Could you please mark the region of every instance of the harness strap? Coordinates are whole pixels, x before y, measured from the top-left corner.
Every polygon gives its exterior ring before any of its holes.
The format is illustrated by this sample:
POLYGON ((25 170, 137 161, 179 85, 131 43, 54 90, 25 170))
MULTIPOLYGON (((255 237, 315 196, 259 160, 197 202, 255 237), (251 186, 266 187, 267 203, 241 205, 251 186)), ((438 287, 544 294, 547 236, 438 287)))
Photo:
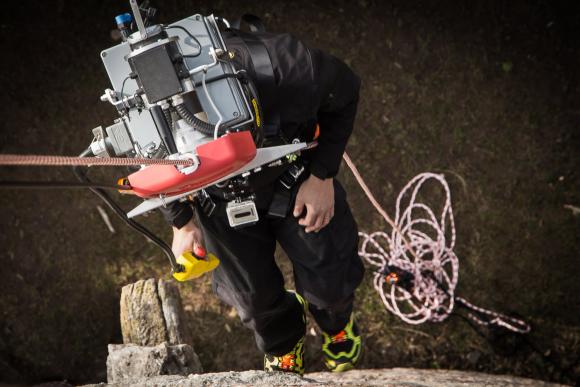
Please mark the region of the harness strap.
POLYGON ((241 25, 244 21, 249 27, 251 32, 264 32, 266 31, 265 27, 260 18, 254 15, 250 14, 243 14, 240 18, 235 20, 231 25, 232 29, 241 30, 241 25))
POLYGON ((278 180, 278 183, 269 206, 267 216, 270 218, 286 218, 289 214, 294 192, 293 193, 293 188, 299 181, 305 170, 304 164, 300 158, 291 164, 286 171, 282 174, 278 180))
MULTIPOLYGON (((230 31, 239 38, 246 48, 250 56, 253 66, 257 83, 259 84, 260 100, 264 117, 263 134, 267 137, 271 137, 278 136, 280 131, 280 118, 279 109, 275 107, 276 95, 276 83, 272 61, 265 45, 258 37, 253 34, 234 29, 230 31)), ((261 29, 255 29, 256 33, 261 29)))

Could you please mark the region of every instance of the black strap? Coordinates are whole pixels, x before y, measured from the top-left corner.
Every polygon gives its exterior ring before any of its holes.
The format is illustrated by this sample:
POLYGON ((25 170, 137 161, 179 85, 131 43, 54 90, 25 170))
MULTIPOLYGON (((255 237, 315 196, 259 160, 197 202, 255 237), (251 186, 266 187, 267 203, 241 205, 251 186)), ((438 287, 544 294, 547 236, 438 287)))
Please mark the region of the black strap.
POLYGON ((244 21, 248 26, 251 32, 264 32, 266 31, 265 27, 260 18, 254 15, 250 14, 245 14, 240 17, 242 18, 237 19, 231 24, 231 28, 241 30, 241 25, 244 21))
POLYGON ((301 159, 298 159, 288 167, 284 173, 279 178, 267 213, 267 217, 272 218, 286 218, 291 210, 291 205, 293 201, 296 190, 293 189, 302 178, 305 168, 301 159))
POLYGON ((265 27, 260 18, 251 14, 244 14, 238 19, 234 21, 231 25, 232 32, 238 36, 246 46, 252 60, 257 82, 260 86, 260 100, 264 117, 263 132, 265 137, 274 137, 279 135, 280 127, 280 119, 279 112, 275 105, 276 97, 276 85, 272 62, 265 44, 253 33, 262 33, 266 31, 265 27), (248 25, 250 32, 241 32, 242 22, 248 25))
POLYGON ((265 137, 274 137, 279 135, 280 125, 280 119, 279 110, 275 105, 277 100, 276 95, 276 84, 273 66, 270 56, 266 47, 262 41, 257 36, 252 33, 244 32, 238 30, 232 29, 231 32, 238 36, 246 47, 251 58, 254 69, 256 80, 259 85, 260 100, 264 117, 263 133, 265 137))
POLYGON ((280 118, 278 110, 274 106, 276 99, 276 85, 272 62, 265 45, 257 38, 248 33, 243 39, 250 53, 256 74, 257 82, 261 85, 260 90, 262 92, 261 101, 264 106, 263 109, 266 121, 263 128, 265 137, 277 136, 279 134, 280 118))

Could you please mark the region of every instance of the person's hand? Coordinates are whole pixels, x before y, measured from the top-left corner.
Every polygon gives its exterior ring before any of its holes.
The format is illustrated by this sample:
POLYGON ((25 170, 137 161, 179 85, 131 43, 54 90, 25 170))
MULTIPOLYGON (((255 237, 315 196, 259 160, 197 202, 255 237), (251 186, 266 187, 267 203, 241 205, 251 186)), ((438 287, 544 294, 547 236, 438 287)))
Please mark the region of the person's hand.
POLYGON ((206 255, 198 252, 204 251, 203 246, 203 242, 201 230, 196 226, 192 218, 189 222, 180 229, 173 227, 173 233, 172 250, 175 256, 178 257, 185 252, 193 252, 197 255, 206 255))
POLYGON ((327 225, 334 215, 334 187, 332 178, 321 180, 312 174, 299 188, 293 213, 295 217, 301 216, 306 207, 306 213, 298 222, 300 225, 305 226, 305 232, 317 232, 327 225))

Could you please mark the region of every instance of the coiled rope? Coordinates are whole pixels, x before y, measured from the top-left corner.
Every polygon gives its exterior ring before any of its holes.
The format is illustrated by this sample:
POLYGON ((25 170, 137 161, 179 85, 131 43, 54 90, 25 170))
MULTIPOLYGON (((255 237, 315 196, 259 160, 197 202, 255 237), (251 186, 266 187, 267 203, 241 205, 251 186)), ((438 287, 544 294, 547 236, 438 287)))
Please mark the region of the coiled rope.
POLYGON ((518 333, 527 333, 532 329, 525 321, 486 309, 477 306, 454 294, 458 282, 459 260, 453 250, 456 239, 456 234, 449 187, 443 175, 431 173, 423 173, 413 178, 403 189, 398 196, 396 203, 395 220, 392 220, 373 195, 348 155, 344 153, 343 158, 366 195, 377 211, 391 227, 391 234, 381 231, 377 231, 370 234, 359 232, 362 242, 359 255, 375 268, 373 283, 387 310, 391 312, 409 324, 420 324, 427 321, 440 322, 446 319, 453 311, 456 304, 469 310, 467 317, 474 322, 483 326, 496 325, 518 333), (429 181, 436 181, 445 192, 445 201, 439 218, 429 206, 419 201, 418 196, 421 189, 429 181), (405 206, 404 198, 409 198, 405 206))
POLYGON ((0 154, 0 165, 40 166, 125 166, 148 165, 171 165, 190 166, 194 164, 194 160, 188 159, 181 159, 177 160, 165 159, 133 158, 106 157, 102 158, 96 157, 79 157, 63 156, 41 155, 24 155, 0 154))

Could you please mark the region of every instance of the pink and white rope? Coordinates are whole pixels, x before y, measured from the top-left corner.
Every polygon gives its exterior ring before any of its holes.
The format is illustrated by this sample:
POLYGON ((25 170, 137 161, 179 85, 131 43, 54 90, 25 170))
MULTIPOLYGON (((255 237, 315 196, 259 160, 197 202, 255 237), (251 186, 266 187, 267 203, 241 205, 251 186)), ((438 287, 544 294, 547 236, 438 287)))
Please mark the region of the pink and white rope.
POLYGON ((426 321, 440 322, 446 319, 452 312, 456 303, 471 310, 467 317, 478 324, 486 326, 491 324, 503 327, 514 332, 525 333, 530 332, 530 326, 524 321, 476 306, 463 299, 454 295, 458 280, 459 260, 453 250, 456 239, 456 234, 449 187, 443 175, 431 173, 423 173, 413 178, 403 189, 397 197, 395 219, 391 219, 372 194, 352 161, 345 152, 343 157, 361 187, 375 208, 392 228, 390 234, 382 231, 377 231, 370 234, 359 232, 362 243, 358 254, 375 268, 373 283, 386 308, 404 321, 411 324, 420 324, 426 321), (417 197, 427 182, 433 182, 440 186, 445 198, 439 214, 430 207, 417 197), (393 271, 410 278, 400 278, 399 282, 391 284, 387 281, 386 275, 393 271))

